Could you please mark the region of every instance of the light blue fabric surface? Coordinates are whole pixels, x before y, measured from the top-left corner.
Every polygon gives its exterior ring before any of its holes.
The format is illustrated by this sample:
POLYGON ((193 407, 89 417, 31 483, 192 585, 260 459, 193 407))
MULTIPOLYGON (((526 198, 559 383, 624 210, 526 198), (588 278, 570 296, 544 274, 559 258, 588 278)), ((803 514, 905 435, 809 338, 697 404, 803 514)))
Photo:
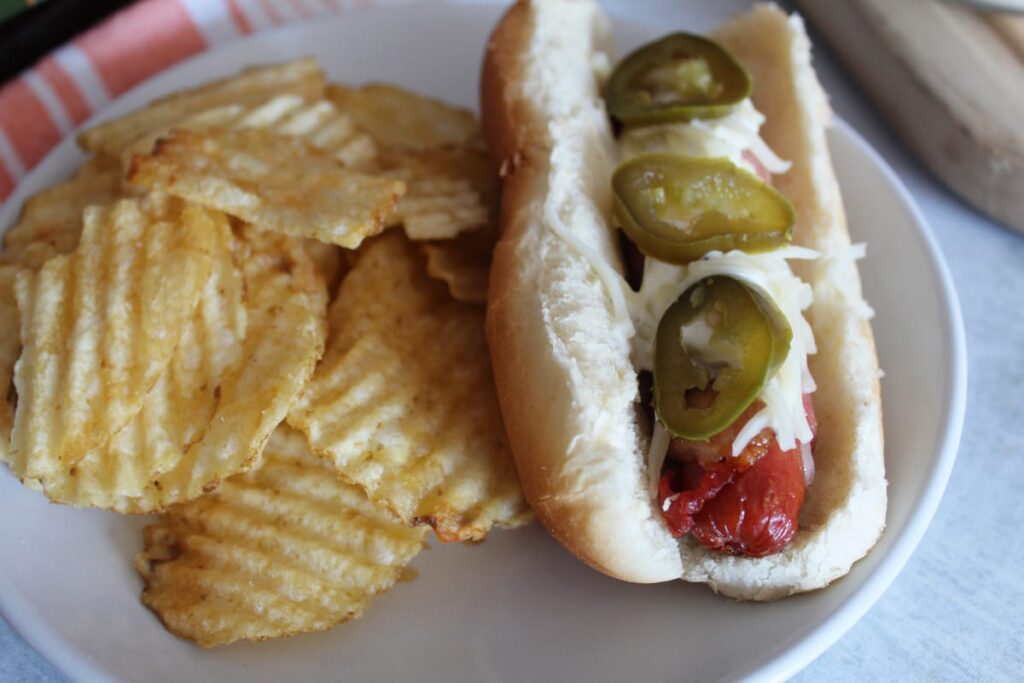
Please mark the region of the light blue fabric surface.
MULTIPOLYGON (((816 64, 836 111, 869 140, 905 182, 931 224, 953 274, 964 314, 969 358, 969 389, 967 415, 958 460, 936 517, 912 559, 884 596, 850 632, 794 679, 800 681, 995 681, 1024 680, 1024 506, 1020 496, 1024 481, 1024 237, 987 220, 952 196, 913 161, 825 50, 817 50, 816 64)), ((0 618, 0 683, 53 683, 66 680, 0 618)), ((666 27, 686 23, 686 3, 679 0, 633 3, 620 0, 607 3, 609 10, 666 27)), ((724 15, 746 3, 703 1, 724 15)))

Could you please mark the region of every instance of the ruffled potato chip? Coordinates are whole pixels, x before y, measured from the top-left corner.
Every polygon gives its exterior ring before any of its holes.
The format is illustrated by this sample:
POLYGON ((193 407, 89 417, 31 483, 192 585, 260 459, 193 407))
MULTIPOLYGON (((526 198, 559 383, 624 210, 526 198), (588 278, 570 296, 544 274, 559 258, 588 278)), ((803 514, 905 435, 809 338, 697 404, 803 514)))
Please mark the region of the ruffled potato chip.
POLYGON ((330 153, 345 166, 351 168, 368 168, 374 166, 377 149, 372 137, 357 126, 352 116, 340 112, 327 100, 309 101, 298 95, 283 94, 263 102, 252 104, 228 104, 191 115, 175 122, 166 129, 151 131, 134 141, 123 153, 124 169, 129 169, 134 155, 150 153, 158 139, 169 134, 172 128, 198 132, 213 128, 264 129, 283 135, 301 138, 314 147, 330 153))
POLYGON ((288 417, 289 423, 306 433, 315 452, 328 457, 347 479, 363 487, 371 499, 393 510, 406 523, 431 525, 444 541, 481 540, 493 525, 514 526, 528 517, 498 409, 484 333, 482 308, 452 300, 443 284, 426 276, 421 252, 399 232, 389 233, 362 247, 329 312, 329 341, 323 360, 288 417))
POLYGON ((84 208, 91 205, 106 205, 125 195, 121 180, 122 173, 118 160, 100 154, 87 160, 70 179, 45 190, 27 200, 17 223, 8 230, 4 237, 4 247, 0 254, 0 263, 14 263, 36 269, 53 256, 70 252, 77 246, 81 232, 84 208))
POLYGON ((18 268, 11 266, 0 267, 0 461, 7 461, 9 457, 10 436, 13 423, 15 392, 12 382, 14 367, 20 351, 19 318, 14 289, 18 268))
POLYGON ((49 259, 37 273, 20 272, 14 285, 21 323, 22 353, 13 374, 17 398, 10 456, 13 470, 22 479, 43 480, 81 459, 91 449, 104 444, 139 412, 147 394, 165 370, 211 274, 216 237, 214 218, 204 209, 170 197, 154 196, 143 200, 125 199, 107 207, 87 208, 81 242, 73 252, 49 259))
POLYGON ((497 189, 474 114, 389 85, 326 89, 320 66, 309 59, 254 69, 155 101, 141 110, 82 132, 78 142, 93 155, 70 179, 29 199, 0 254, 0 457, 24 483, 59 503, 162 516, 146 529, 136 565, 145 583, 142 600, 172 632, 206 647, 326 629, 362 614, 373 597, 395 585, 432 530, 443 541, 482 540, 494 526, 517 526, 531 518, 514 470, 496 400, 482 324, 497 189), (328 291, 339 293, 330 311, 328 339, 328 291))
POLYGON ((134 157, 129 180, 146 187, 167 192, 224 212, 253 224, 260 229, 303 238, 313 238, 348 248, 357 248, 364 238, 380 232, 388 223, 405 188, 402 181, 382 178, 343 168, 333 156, 299 139, 260 129, 212 129, 201 132, 175 131, 158 142, 152 154, 134 157))
POLYGON ((356 88, 335 84, 328 85, 326 92, 327 97, 342 112, 352 115, 360 127, 368 131, 381 146, 401 150, 422 150, 444 145, 468 146, 483 150, 484 145, 479 125, 474 114, 470 111, 387 84, 375 83, 356 88))
POLYGON ((419 151, 387 152, 381 158, 385 176, 403 181, 407 192, 401 197, 393 222, 402 223, 408 238, 416 240, 449 239, 461 233, 480 228, 491 221, 496 211, 497 181, 486 152, 468 147, 449 145, 419 151))
POLYGON ((463 233, 453 239, 423 242, 421 247, 426 257, 426 271, 429 276, 445 282, 452 297, 460 301, 481 304, 486 304, 491 262, 497 235, 492 223, 481 228, 463 233))
POLYGON ((347 271, 348 265, 347 255, 353 253, 337 246, 312 239, 304 240, 304 246, 314 263, 329 293, 335 291, 340 280, 347 271))
POLYGON ((146 585, 141 599, 173 633, 209 648, 243 639, 260 640, 322 630, 361 615, 373 597, 391 588, 401 576, 404 568, 424 545, 424 531, 405 527, 382 508, 370 502, 359 488, 343 482, 325 461, 310 454, 303 435, 283 427, 271 437, 258 468, 227 480, 215 493, 173 508, 144 531, 145 548, 135 561, 146 585))
POLYGON ((139 507, 134 498, 143 495, 156 478, 176 465, 184 456, 190 445, 201 441, 218 408, 224 379, 242 366, 247 320, 243 278, 234 237, 226 217, 216 213, 213 225, 216 242, 213 272, 206 284, 195 313, 186 326, 170 363, 152 390, 148 393, 138 414, 105 444, 92 449, 80 460, 52 473, 41 483, 44 493, 53 501, 67 504, 130 511, 139 507))
POLYGON ((316 60, 307 58, 270 66, 249 68, 234 76, 209 83, 194 89, 178 92, 150 103, 147 107, 124 116, 101 124, 82 133, 79 137, 79 143, 84 149, 119 159, 129 146, 141 138, 159 131, 164 131, 188 116, 223 105, 254 105, 280 95, 294 95, 308 101, 321 100, 324 94, 324 77, 316 60))
POLYGON ((120 510, 127 512, 149 512, 198 497, 214 489, 228 477, 252 467, 272 431, 281 422, 309 379, 324 348, 326 329, 325 319, 327 298, 323 282, 302 242, 293 238, 249 229, 242 232, 249 251, 243 259, 247 314, 245 341, 241 350, 241 363, 226 373, 219 386, 216 408, 206 429, 198 440, 190 444, 172 468, 157 477, 139 497, 121 503, 120 510))

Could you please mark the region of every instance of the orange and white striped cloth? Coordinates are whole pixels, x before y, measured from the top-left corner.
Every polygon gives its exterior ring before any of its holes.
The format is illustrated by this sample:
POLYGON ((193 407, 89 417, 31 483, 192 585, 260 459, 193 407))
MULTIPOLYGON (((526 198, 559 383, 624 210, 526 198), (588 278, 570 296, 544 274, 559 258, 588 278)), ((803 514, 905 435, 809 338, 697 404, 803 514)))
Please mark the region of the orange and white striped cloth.
POLYGON ((350 8, 375 4, 375 0, 140 0, 59 48, 0 89, 0 203, 10 196, 21 179, 61 140, 109 102, 146 79, 184 59, 236 38, 287 23, 340 12, 350 8))

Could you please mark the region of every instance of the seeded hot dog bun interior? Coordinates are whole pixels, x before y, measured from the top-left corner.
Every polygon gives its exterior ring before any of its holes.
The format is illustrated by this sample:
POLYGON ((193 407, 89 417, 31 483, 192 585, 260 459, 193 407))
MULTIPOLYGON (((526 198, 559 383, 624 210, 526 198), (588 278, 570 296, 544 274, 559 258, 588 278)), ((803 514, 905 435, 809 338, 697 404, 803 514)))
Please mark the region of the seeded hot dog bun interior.
POLYGON ((628 332, 620 325, 607 287, 590 261, 597 255, 621 273, 619 249, 611 226, 611 175, 617 163, 614 140, 600 93, 601 79, 614 62, 607 19, 590 0, 538 0, 514 4, 495 29, 486 51, 481 80, 484 134, 503 172, 502 231, 491 272, 487 328, 500 402, 524 491, 546 529, 577 557, 604 573, 628 581, 650 583, 680 578, 709 584, 716 591, 737 599, 769 600, 821 587, 841 576, 874 545, 884 526, 886 501, 877 357, 825 135, 831 112, 810 64, 810 46, 801 21, 770 5, 759 5, 712 33, 750 72, 754 80, 753 104, 768 118, 761 137, 793 167, 773 182, 798 210, 793 242, 822 252, 820 260, 791 264, 814 291, 814 304, 806 313, 818 344, 809 366, 818 388, 812 396, 819 425, 815 455, 816 475, 806 494, 796 538, 780 553, 762 558, 734 557, 707 550, 689 538, 674 539, 648 492, 647 438, 636 421, 637 374, 631 362, 628 332))

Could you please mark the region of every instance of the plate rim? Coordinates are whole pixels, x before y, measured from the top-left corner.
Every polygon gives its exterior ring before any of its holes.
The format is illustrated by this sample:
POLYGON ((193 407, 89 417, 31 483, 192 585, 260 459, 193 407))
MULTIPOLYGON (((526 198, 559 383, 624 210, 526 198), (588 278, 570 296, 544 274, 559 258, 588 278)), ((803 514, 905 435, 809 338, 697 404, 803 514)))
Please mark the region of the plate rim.
POLYGON ((785 650, 762 657, 743 669, 738 678, 753 680, 784 680, 799 672, 827 650, 852 628, 879 600, 910 560, 931 523, 945 493, 959 450, 966 410, 968 367, 965 329, 958 294, 950 271, 931 227, 910 191, 892 167, 867 139, 842 117, 834 114, 830 136, 836 131, 848 137, 882 174, 911 216, 917 241, 927 257, 928 265, 941 286, 940 313, 945 327, 943 336, 950 341, 949 391, 942 402, 941 429, 936 463, 904 525, 897 534, 888 552, 864 582, 840 604, 829 617, 800 639, 786 646, 785 650))
MULTIPOLYGON (((959 300, 949 267, 928 221, 902 179, 879 152, 854 127, 835 114, 828 135, 844 137, 880 173, 909 214, 917 242, 939 286, 939 302, 944 325, 943 336, 950 344, 949 392, 943 397, 936 463, 919 494, 903 528, 899 530, 889 550, 867 578, 825 620, 813 625, 807 633, 752 661, 738 671, 737 678, 745 680, 783 680, 798 673, 833 645, 874 606, 909 561, 927 530, 944 495, 958 452, 966 409, 968 368, 965 331, 959 300)), ((16 201, 22 205, 31 179, 47 172, 68 147, 80 154, 74 142, 79 132, 110 117, 117 103, 150 86, 155 79, 172 78, 176 70, 189 68, 194 61, 216 58, 216 54, 241 49, 248 42, 270 41, 282 32, 302 32, 317 24, 340 22, 355 13, 398 13, 428 9, 424 6, 402 4, 356 7, 331 17, 296 21, 242 37, 190 57, 147 78, 105 104, 100 110, 65 136, 40 162, 20 179, 14 192, 2 204, 0 215, 5 214, 16 201)), ((0 574, 0 613, 37 653, 71 681, 105 682, 122 680, 73 646, 0 574)), ((500 4, 455 2, 441 7, 461 11, 486 8, 490 12, 500 11, 500 4)), ((658 31, 658 27, 610 12, 611 21, 647 31, 658 31)))

